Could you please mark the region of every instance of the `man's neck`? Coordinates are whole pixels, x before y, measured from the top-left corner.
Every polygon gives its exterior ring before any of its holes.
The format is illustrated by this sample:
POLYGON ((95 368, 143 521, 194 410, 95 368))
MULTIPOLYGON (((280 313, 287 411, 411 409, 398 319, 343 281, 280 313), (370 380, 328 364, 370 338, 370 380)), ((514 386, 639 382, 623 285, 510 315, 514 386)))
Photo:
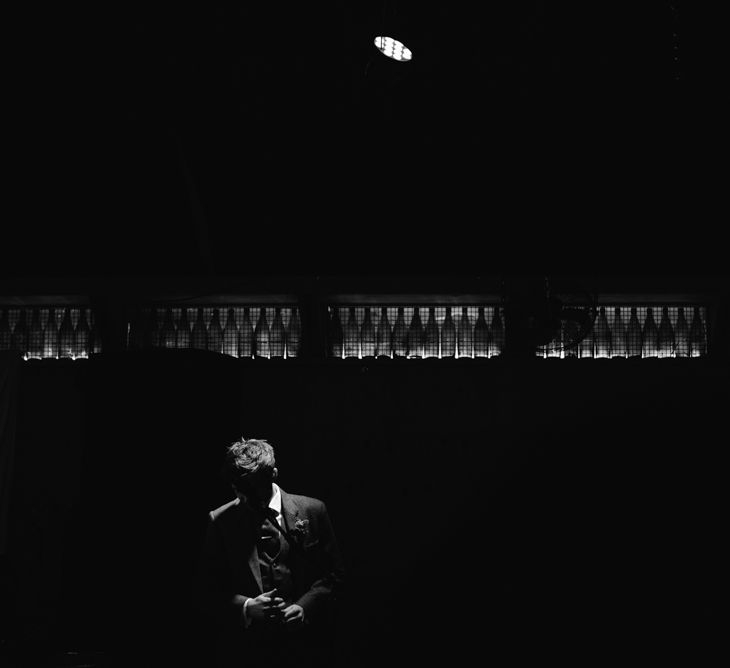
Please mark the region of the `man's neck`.
POLYGON ((264 505, 268 508, 271 502, 274 497, 274 492, 275 492, 274 488, 274 484, 272 482, 270 489, 270 491, 268 497, 265 501, 264 505))

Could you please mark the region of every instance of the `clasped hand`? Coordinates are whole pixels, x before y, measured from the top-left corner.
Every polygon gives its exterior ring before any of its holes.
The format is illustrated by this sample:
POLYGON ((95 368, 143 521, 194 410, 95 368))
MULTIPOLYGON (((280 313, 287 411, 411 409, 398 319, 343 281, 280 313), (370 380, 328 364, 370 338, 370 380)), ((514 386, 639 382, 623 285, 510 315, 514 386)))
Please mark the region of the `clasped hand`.
POLYGON ((275 624, 297 625, 302 623, 304 614, 301 606, 297 604, 286 604, 283 598, 276 596, 276 589, 265 592, 254 598, 250 599, 246 611, 252 621, 263 622, 275 624))

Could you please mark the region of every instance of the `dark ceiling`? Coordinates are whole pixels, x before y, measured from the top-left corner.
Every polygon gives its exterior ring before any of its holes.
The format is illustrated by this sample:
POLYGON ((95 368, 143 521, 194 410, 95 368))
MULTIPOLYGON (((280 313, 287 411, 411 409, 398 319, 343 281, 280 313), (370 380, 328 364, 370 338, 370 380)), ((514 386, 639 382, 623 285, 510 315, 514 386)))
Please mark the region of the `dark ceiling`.
MULTIPOLYGON (((15 182, 23 200, 4 270, 13 275, 378 273, 536 269, 552 265, 589 267, 602 257, 602 271, 628 264, 636 271, 658 256, 657 245, 678 239, 668 226, 690 227, 698 205, 685 187, 698 130, 674 46, 681 29, 668 2, 631 3, 626 9, 604 3, 520 0, 498 3, 385 3, 397 13, 393 29, 414 50, 411 64, 394 63, 378 54, 371 42, 381 29, 384 4, 359 1, 329 3, 218 3, 97 6, 93 11, 58 8, 19 27, 18 163, 15 182)), ((676 265, 676 258, 664 256, 665 269, 676 265)))

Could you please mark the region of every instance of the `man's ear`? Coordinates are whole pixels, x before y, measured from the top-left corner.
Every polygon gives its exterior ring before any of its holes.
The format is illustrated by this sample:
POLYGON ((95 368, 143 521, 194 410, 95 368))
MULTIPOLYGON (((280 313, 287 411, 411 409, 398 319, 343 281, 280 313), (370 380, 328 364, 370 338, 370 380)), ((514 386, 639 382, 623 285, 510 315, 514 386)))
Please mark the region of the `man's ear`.
POLYGON ((272 481, 277 479, 278 475, 278 469, 275 467, 274 466, 272 473, 272 481))

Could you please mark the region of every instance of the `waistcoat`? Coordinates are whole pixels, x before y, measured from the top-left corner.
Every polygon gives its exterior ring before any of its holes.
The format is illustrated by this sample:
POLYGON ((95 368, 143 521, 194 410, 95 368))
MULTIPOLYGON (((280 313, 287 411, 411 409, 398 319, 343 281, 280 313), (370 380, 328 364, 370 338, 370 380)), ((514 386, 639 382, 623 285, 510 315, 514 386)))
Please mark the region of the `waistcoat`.
POLYGON ((266 592, 276 588, 277 594, 288 603, 292 602, 294 585, 289 564, 290 549, 288 541, 271 524, 269 520, 265 520, 261 528, 261 537, 257 544, 258 560, 261 576, 263 591, 266 592), (273 556, 267 553, 264 548, 266 536, 269 536, 268 540, 278 544, 278 548, 273 556))

